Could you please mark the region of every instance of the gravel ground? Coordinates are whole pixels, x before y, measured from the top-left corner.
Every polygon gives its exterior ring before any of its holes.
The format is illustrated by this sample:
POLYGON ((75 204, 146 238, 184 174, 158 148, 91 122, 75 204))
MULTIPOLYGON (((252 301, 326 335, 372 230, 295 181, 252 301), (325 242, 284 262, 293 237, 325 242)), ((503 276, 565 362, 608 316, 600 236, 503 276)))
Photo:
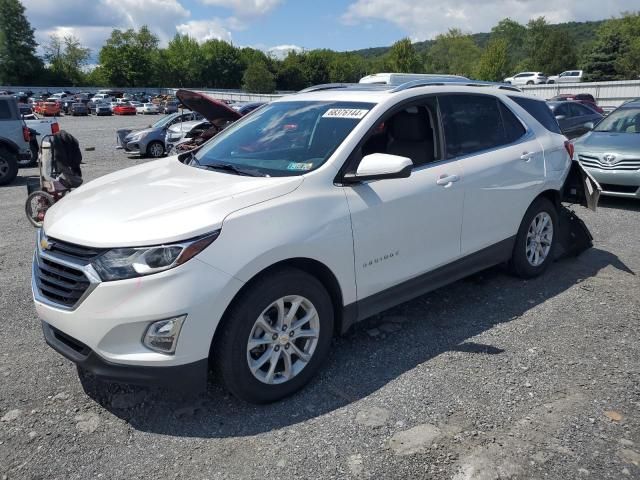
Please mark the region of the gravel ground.
MULTIPOLYGON (((12 186, 0 187, 0 307, 3 334, 0 338, 0 479, 115 479, 172 478, 198 479, 331 478, 538 479, 611 479, 640 478, 640 278, 640 202, 604 200, 597 213, 577 208, 595 236, 595 247, 577 258, 558 261, 543 277, 526 283, 510 276, 501 268, 494 268, 417 299, 360 324, 344 337, 335 339, 330 359, 320 375, 303 392, 276 404, 258 407, 239 402, 213 383, 206 395, 188 398, 156 390, 99 384, 87 378, 82 385, 72 364, 45 345, 31 300, 29 275, 35 233, 24 216, 25 176, 37 173, 26 169, 12 186)), ((148 125, 153 118, 89 118, 61 118, 61 126, 77 136, 83 147, 97 147, 85 155, 87 180, 144 161, 113 150, 116 127, 148 125)))

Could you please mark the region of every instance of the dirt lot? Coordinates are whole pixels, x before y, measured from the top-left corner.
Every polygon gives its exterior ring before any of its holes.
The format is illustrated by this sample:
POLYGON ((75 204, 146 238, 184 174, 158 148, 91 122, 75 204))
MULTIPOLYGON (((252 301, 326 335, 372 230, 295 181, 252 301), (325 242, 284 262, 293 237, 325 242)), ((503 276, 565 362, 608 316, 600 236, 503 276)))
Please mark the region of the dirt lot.
MULTIPOLYGON (((12 186, 0 187, 0 479, 126 479, 159 478, 210 479, 346 478, 405 479, 611 479, 640 478, 640 252, 640 202, 604 200, 597 214, 577 208, 595 236, 595 247, 578 258, 558 261, 544 277, 526 283, 511 277, 501 268, 494 268, 400 306, 358 326, 346 336, 335 340, 329 361, 319 377, 298 395, 272 405, 256 407, 237 401, 213 383, 207 395, 183 398, 162 391, 97 384, 89 380, 83 389, 72 364, 45 345, 30 295, 30 267, 35 233, 24 216, 24 176, 36 173, 26 169, 12 186)), ((97 147, 85 155, 87 180, 145 160, 132 159, 113 149, 117 126, 144 126, 154 118, 90 118, 62 118, 62 126, 78 137, 83 147, 97 147)))

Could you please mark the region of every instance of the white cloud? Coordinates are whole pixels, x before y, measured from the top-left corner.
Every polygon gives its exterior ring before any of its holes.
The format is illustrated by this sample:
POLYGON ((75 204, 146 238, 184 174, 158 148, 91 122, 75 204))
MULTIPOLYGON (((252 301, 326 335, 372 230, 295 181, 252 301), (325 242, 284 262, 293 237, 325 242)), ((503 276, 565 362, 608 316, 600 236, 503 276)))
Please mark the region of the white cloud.
POLYGON ((210 20, 192 20, 176 26, 177 31, 181 34, 186 34, 200 42, 202 42, 213 39, 223 40, 230 43, 232 39, 231 32, 226 28, 224 19, 214 18, 210 20))
POLYGON ((278 59, 283 59, 292 51, 299 52, 303 51, 303 48, 297 45, 280 45, 274 46, 266 49, 266 53, 271 56, 278 59))
POLYGON ((256 16, 266 14, 282 2, 282 0, 200 0, 203 4, 232 9, 234 11, 239 15, 244 16, 256 16))
POLYGON ((607 18, 618 15, 623 11, 638 9, 637 0, 609 0, 605 3, 601 0, 565 0, 561 2, 553 0, 450 0, 445 3, 408 0, 357 0, 350 4, 341 19, 345 25, 356 25, 368 20, 387 20, 403 30, 414 39, 429 39, 451 28, 460 28, 465 31, 476 32, 487 32, 501 19, 507 17, 523 23, 534 17, 544 16, 551 23, 592 20, 607 18))

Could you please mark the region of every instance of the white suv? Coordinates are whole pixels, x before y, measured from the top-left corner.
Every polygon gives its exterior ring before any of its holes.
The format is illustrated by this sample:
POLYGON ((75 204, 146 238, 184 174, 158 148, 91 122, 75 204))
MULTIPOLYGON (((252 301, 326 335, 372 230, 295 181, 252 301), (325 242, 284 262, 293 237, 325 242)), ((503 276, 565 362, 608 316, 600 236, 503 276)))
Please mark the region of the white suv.
POLYGON ((519 86, 526 85, 543 84, 547 83, 547 78, 544 73, 538 72, 522 72, 517 74, 512 77, 508 77, 504 79, 504 82, 510 84, 519 86))
POLYGON ((103 176, 75 190, 48 210, 34 256, 32 285, 35 302, 48 344, 84 369, 109 380, 191 387, 205 385, 210 365, 234 395, 253 402, 270 402, 294 392, 311 379, 328 354, 332 336, 346 331, 354 322, 490 266, 507 261, 522 278, 540 275, 550 264, 560 234, 558 206, 571 165, 570 148, 545 102, 504 87, 418 82, 400 86, 341 85, 321 86, 279 99, 234 124, 195 152, 151 162, 103 176))

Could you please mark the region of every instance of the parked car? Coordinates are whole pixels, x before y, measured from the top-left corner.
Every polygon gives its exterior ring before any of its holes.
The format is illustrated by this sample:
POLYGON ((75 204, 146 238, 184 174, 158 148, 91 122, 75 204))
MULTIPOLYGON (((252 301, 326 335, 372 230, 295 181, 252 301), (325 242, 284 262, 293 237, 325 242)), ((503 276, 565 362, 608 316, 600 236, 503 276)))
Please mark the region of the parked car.
POLYGON ((360 78, 359 83, 366 84, 374 84, 397 85, 411 81, 428 80, 433 80, 435 81, 439 79, 454 80, 470 80, 466 77, 457 75, 439 74, 426 74, 404 73, 377 73, 360 78))
POLYGON ((109 116, 113 114, 112 108, 111 108, 110 104, 104 103, 96 103, 93 110, 96 116, 109 116))
POLYGON ((80 102, 76 102, 78 103, 73 103, 70 108, 70 114, 73 116, 88 116, 89 114, 89 110, 85 104, 80 102))
POLYGON ((177 123, 169 127, 166 132, 165 143, 167 154, 173 154, 176 146, 188 141, 193 147, 198 146, 214 136, 236 120, 240 119, 242 115, 225 104, 202 94, 185 90, 179 90, 176 94, 183 105, 202 116, 200 119, 177 123))
POLYGON ((545 74, 540 72, 522 72, 510 77, 504 79, 504 83, 515 85, 526 85, 543 84, 547 83, 547 78, 545 74))
POLYGON ((109 103, 112 113, 113 112, 115 107, 119 105, 120 104, 116 101, 113 101, 109 103))
POLYGON ((55 116, 60 115, 61 111, 60 104, 54 101, 47 101, 39 103, 37 113, 38 113, 44 116, 55 116))
POLYGON ((578 94, 560 94, 553 97, 549 100, 556 101, 561 101, 570 100, 578 102, 586 105, 597 111, 600 114, 604 115, 604 111, 597 103, 596 99, 591 94, 585 93, 580 93, 578 94))
POLYGON ((137 154, 157 158, 161 157, 166 154, 165 141, 166 131, 168 127, 178 122, 189 121, 202 118, 201 115, 194 112, 187 111, 179 113, 171 114, 163 117, 154 124, 145 129, 140 130, 124 129, 117 130, 116 134, 117 148, 121 149, 128 154, 137 154))
POLYGON ((572 139, 580 136, 591 130, 595 124, 601 120, 603 116, 588 106, 574 101, 549 101, 547 103, 554 115, 559 125, 562 132, 567 138, 572 139))
POLYGON ((176 101, 167 101, 162 104, 162 105, 161 109, 162 113, 168 114, 175 113, 178 111, 178 107, 179 103, 176 101))
POLYGON ((145 115, 148 114, 156 114, 160 113, 158 108, 155 104, 147 102, 148 103, 144 103, 137 107, 137 113, 145 115))
POLYGON ((0 186, 11 183, 17 175, 20 161, 29 162, 33 156, 30 147, 30 133, 21 116, 17 101, 14 96, 6 95, 0 95, 0 186))
POLYGON ((243 103, 231 105, 231 107, 243 116, 248 114, 265 104, 265 102, 249 102, 247 103, 243 103))
POLYGON ((189 155, 171 157, 109 174, 82 186, 49 209, 36 245, 32 281, 35 304, 47 343, 86 370, 98 376, 133 383, 161 383, 182 391, 205 386, 210 364, 218 370, 218 377, 236 397, 257 403, 275 401, 300 389, 317 373, 329 352, 333 334, 345 332, 353 323, 492 265, 508 262, 514 273, 527 279, 541 274, 553 263, 556 246, 570 239, 560 228, 572 219, 559 210, 560 201, 596 200, 597 191, 577 162, 571 162, 572 149, 543 101, 504 88, 454 85, 412 86, 379 89, 359 85, 336 88, 324 86, 278 99, 238 122, 189 155), (51 272, 63 277, 52 286, 47 279, 51 272))
POLYGON ((599 182, 605 195, 640 199, 640 100, 624 104, 597 124, 592 131, 575 141, 575 155, 584 168, 599 182))
POLYGON ((113 98, 111 94, 107 93, 96 93, 92 98, 93 101, 100 101, 107 102, 109 103, 113 101, 113 98))
POLYGON ((582 82, 583 76, 583 70, 570 70, 561 73, 557 75, 549 76, 547 82, 548 84, 563 83, 575 83, 582 82))
POLYGON ((136 108, 128 103, 129 102, 124 102, 117 105, 112 109, 114 114, 117 115, 136 115, 136 108))

